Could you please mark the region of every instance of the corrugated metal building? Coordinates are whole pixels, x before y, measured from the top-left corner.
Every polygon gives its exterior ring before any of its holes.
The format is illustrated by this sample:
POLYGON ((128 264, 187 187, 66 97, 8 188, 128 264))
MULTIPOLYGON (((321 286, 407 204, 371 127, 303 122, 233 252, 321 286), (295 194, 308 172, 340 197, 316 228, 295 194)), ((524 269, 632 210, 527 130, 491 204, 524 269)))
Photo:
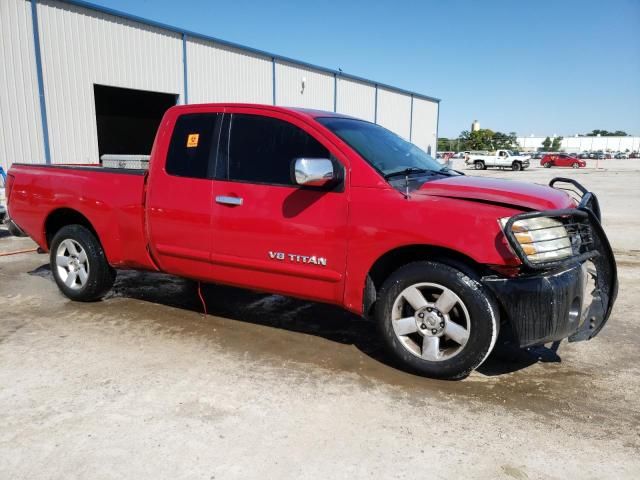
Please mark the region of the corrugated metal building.
POLYGON ((128 15, 77 0, 0 0, 0 62, 2 66, 0 94, 0 165, 6 168, 13 162, 43 163, 97 163, 102 153, 150 153, 136 150, 147 148, 162 112, 172 104, 232 101, 296 106, 340 112, 382 124, 426 150, 436 152, 439 100, 372 81, 128 15))

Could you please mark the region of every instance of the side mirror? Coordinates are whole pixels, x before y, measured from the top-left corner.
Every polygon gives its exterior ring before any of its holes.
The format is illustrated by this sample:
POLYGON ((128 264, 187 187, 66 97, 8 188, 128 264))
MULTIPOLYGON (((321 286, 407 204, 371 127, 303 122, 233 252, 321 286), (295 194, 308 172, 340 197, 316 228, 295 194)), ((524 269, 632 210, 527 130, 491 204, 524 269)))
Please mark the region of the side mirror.
POLYGON ((293 169, 292 176, 295 184, 303 186, 326 187, 336 182, 337 178, 333 163, 330 159, 320 158, 298 158, 293 161, 293 169))

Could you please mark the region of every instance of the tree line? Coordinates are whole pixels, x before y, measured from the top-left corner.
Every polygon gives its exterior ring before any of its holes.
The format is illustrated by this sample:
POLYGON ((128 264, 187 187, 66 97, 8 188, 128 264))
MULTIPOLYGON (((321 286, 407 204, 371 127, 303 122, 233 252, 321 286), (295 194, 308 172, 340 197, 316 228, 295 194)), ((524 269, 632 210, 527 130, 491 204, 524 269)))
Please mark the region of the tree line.
POLYGON ((495 132, 489 129, 480 129, 475 131, 463 131, 458 138, 451 139, 447 138, 438 138, 438 151, 474 151, 485 150, 508 149, 517 149, 516 132, 511 132, 507 134, 500 132, 495 132))

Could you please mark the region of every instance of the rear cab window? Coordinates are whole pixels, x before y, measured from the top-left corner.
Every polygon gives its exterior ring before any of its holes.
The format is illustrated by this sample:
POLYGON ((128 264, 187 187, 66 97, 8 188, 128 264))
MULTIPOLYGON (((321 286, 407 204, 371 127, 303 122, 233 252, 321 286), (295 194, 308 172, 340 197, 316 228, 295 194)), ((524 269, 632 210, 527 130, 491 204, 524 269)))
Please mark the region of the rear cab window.
POLYGON ((182 114, 176 121, 168 150, 165 168, 167 174, 174 176, 205 179, 213 177, 214 173, 219 131, 221 119, 221 114, 215 113, 182 114))

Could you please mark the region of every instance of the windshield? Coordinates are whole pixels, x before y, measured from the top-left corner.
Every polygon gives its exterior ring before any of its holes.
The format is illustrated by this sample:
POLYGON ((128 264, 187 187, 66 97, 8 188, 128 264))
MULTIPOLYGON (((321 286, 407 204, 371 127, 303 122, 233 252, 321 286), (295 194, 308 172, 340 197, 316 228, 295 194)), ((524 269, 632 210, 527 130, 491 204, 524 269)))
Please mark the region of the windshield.
POLYGON ((415 169, 417 174, 417 170, 439 171, 443 169, 443 165, 421 149, 381 126, 364 121, 353 119, 329 117, 324 117, 316 119, 345 142, 381 173, 385 175, 401 171, 415 169))

